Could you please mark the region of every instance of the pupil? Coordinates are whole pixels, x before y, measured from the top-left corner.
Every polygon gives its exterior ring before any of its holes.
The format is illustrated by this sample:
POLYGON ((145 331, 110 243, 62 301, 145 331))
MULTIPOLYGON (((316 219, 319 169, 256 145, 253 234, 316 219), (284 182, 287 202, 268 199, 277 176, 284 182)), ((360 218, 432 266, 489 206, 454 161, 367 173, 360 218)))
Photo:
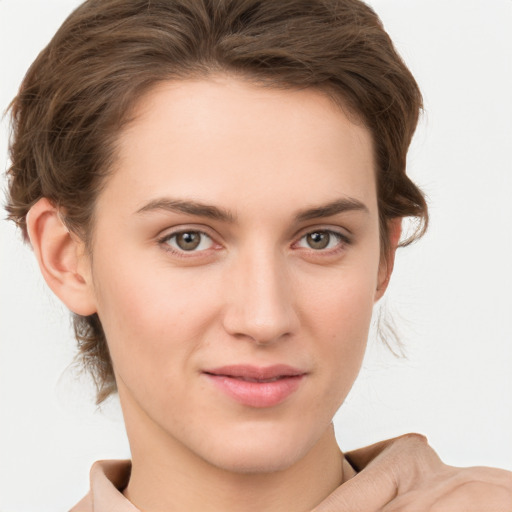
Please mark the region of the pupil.
POLYGON ((315 232, 307 235, 308 244, 311 248, 316 249, 322 249, 326 248, 329 243, 329 235, 324 232, 315 232))
POLYGON ((198 233, 190 232, 185 232, 187 233, 182 233, 178 235, 176 240, 177 244, 181 249, 190 251, 198 247, 200 242, 200 236, 198 233))

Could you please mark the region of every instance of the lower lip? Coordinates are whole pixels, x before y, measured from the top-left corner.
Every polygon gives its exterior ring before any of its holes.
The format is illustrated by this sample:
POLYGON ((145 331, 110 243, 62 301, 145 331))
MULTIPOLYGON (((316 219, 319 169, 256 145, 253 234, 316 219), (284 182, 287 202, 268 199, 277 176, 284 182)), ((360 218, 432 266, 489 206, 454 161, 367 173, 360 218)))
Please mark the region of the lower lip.
POLYGON ((291 376, 283 378, 270 382, 252 382, 222 375, 205 374, 220 390, 241 404, 252 407, 259 408, 273 407, 281 403, 298 389, 304 375, 291 376))

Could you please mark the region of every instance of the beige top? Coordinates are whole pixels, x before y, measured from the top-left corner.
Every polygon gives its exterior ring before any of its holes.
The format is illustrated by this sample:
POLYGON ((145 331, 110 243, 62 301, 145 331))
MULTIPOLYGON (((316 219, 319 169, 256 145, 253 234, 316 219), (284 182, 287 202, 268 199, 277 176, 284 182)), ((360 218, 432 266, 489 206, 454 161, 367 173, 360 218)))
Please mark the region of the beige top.
MULTIPOLYGON (((90 492, 69 512, 142 512, 123 496, 122 492, 126 487, 130 478, 131 466, 131 461, 127 460, 107 460, 94 463, 90 472, 90 492)), ((350 478, 356 474, 345 459, 343 461, 345 474, 350 478)))
POLYGON ((90 492, 69 512, 141 512, 132 503, 123 496, 122 490, 127 486, 131 470, 131 462, 128 460, 111 460, 107 461, 99 461, 93 464, 90 473, 90 492))

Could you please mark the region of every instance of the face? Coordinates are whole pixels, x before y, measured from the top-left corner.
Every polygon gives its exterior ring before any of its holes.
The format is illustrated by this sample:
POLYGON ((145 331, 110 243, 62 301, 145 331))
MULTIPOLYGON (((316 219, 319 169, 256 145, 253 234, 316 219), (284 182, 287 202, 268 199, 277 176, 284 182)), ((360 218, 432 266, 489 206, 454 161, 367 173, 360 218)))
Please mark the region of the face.
POLYGON ((372 144, 369 132, 317 90, 272 90, 221 76, 207 80, 166 83, 153 90, 137 106, 135 119, 120 136, 117 165, 97 201, 90 276, 95 304, 108 340, 132 449, 148 437, 175 446, 216 466, 236 471, 273 471, 287 467, 306 455, 326 434, 334 414, 344 400, 357 375, 365 348, 372 308, 385 272, 379 261, 378 216, 372 144))

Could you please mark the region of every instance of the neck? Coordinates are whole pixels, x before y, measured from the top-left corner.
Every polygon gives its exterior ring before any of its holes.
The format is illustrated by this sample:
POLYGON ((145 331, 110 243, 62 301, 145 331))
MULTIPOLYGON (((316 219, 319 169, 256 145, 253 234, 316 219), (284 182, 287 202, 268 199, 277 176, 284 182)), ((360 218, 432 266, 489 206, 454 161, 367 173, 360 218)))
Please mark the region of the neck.
POLYGON ((302 458, 283 470, 267 473, 249 473, 235 472, 214 466, 196 455, 175 439, 156 429, 150 431, 132 422, 126 422, 132 450, 132 471, 129 483, 123 494, 136 506, 146 512, 167 512, 171 510, 186 510, 190 512, 253 512, 309 511, 317 505, 342 483, 353 475, 344 474, 343 456, 337 445, 332 424, 326 430, 322 436, 302 458))

